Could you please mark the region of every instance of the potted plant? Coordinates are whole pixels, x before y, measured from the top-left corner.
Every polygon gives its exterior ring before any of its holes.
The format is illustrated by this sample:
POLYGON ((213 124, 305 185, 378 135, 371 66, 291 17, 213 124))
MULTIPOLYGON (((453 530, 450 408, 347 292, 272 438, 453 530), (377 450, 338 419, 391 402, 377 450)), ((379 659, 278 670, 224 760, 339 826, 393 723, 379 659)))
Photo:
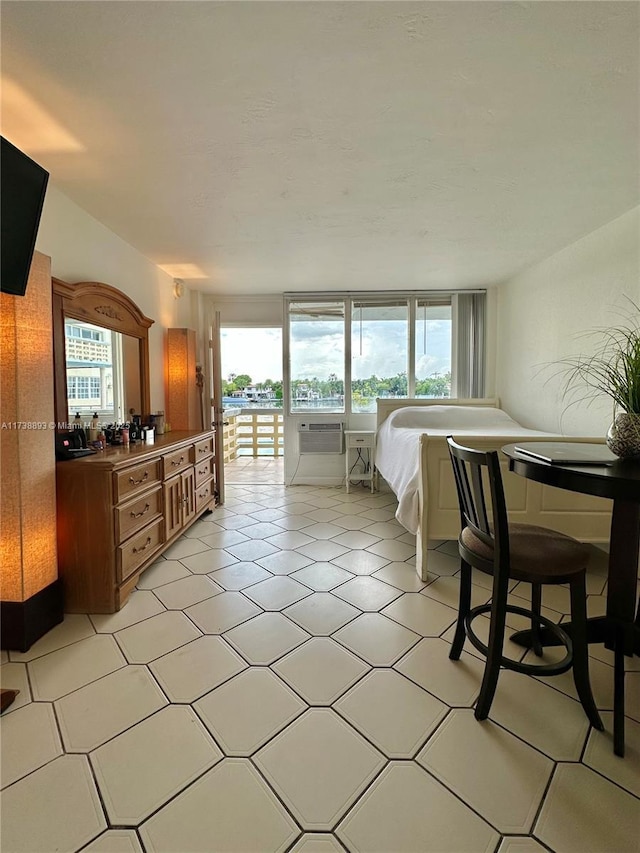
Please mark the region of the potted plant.
POLYGON ((614 454, 623 458, 632 458, 640 455, 640 309, 632 302, 632 316, 617 327, 596 329, 586 334, 595 339, 595 346, 589 355, 582 354, 557 361, 562 367, 559 372, 563 379, 563 392, 570 405, 586 400, 591 400, 601 395, 607 395, 613 402, 614 418, 607 434, 607 444, 614 454))

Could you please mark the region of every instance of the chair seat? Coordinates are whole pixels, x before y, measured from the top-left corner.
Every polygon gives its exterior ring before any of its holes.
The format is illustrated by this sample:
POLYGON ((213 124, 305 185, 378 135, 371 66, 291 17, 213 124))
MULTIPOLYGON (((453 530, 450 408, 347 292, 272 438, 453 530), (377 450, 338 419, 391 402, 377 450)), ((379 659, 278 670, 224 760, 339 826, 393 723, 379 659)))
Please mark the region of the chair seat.
MULTIPOLYGON (((514 523, 509 525, 510 575, 513 579, 533 583, 550 583, 554 584, 567 583, 577 574, 585 570, 589 557, 588 547, 569 536, 547 528, 531 525, 514 523)), ((487 571, 493 572, 493 547, 480 540, 468 526, 461 531, 460 542, 469 552, 488 564, 487 571)), ((476 567, 482 569, 482 564, 476 567)))

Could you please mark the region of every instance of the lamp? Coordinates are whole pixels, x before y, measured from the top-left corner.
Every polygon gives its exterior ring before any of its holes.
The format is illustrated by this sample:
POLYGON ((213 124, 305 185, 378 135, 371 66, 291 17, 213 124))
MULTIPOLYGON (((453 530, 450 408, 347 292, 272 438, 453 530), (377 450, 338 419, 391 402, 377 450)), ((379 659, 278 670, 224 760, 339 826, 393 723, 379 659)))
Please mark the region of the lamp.
POLYGON ((195 430, 202 429, 199 411, 196 372, 196 332, 185 328, 169 328, 167 332, 166 367, 166 397, 167 421, 173 430, 195 430))
POLYGON ((0 294, 1 369, 0 374, 0 516, 1 647, 25 651, 41 636, 63 619, 62 592, 57 565, 55 456, 52 418, 54 394, 50 258, 35 252, 24 297, 0 294))

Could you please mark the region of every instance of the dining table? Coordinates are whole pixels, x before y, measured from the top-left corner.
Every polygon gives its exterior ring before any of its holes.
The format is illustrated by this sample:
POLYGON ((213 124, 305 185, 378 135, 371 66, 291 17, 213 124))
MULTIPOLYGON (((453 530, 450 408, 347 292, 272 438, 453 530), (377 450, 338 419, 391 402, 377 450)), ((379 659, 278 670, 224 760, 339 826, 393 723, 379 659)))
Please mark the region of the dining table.
MULTIPOLYGON (((606 615, 589 617, 587 627, 588 643, 604 642, 607 647, 613 650, 617 636, 622 635, 625 655, 640 654, 640 607, 636 604, 638 597, 637 589, 640 546, 640 458, 636 457, 595 464, 550 462, 519 450, 517 443, 503 446, 502 451, 509 459, 509 470, 528 479, 563 489, 612 500, 612 514, 609 544, 606 615)), ((530 645, 528 631, 521 631, 511 637, 515 642, 525 646, 530 645)), ((571 458, 572 442, 563 443, 567 452, 567 458, 571 458)), ((542 643, 552 645, 552 638, 542 636, 542 643)), ((536 442, 540 447, 540 455, 544 455, 544 442, 536 442)), ((534 443, 527 443, 527 449, 531 448, 534 443)))

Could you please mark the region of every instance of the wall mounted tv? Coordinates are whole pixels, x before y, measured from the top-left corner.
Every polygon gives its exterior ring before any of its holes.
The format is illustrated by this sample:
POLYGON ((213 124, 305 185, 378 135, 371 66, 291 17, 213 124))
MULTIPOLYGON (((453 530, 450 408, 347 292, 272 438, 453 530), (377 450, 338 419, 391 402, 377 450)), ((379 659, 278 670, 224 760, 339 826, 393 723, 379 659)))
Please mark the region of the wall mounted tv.
POLYGON ((47 185, 49 173, 8 141, 1 136, 0 167, 0 215, 1 243, 0 266, 0 290, 6 293, 23 296, 25 292, 47 185))

